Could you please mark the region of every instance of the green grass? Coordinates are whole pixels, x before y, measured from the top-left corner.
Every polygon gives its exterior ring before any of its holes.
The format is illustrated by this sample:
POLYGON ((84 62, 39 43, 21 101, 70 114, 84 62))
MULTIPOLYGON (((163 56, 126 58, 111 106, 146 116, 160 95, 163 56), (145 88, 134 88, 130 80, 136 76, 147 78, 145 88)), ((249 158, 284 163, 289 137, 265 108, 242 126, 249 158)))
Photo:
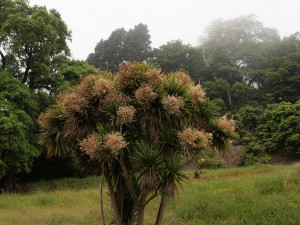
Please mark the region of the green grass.
MULTIPOLYGON (((212 170, 204 170, 199 179, 192 179, 192 172, 186 172, 191 176, 191 181, 185 184, 177 197, 169 202, 164 218, 164 225, 215 225, 233 225, 237 224, 278 225, 300 224, 300 165, 292 166, 265 166, 212 170)), ((14 194, 0 195, 0 225, 94 225, 99 224, 99 177, 90 177, 82 179, 67 179, 52 181, 43 181, 31 184, 26 187, 30 192, 26 194, 14 194)), ((147 208, 145 217, 147 225, 154 224, 159 199, 155 199, 147 208)), ((110 209, 109 198, 105 194, 105 210, 107 222, 111 222, 112 210, 110 209)))

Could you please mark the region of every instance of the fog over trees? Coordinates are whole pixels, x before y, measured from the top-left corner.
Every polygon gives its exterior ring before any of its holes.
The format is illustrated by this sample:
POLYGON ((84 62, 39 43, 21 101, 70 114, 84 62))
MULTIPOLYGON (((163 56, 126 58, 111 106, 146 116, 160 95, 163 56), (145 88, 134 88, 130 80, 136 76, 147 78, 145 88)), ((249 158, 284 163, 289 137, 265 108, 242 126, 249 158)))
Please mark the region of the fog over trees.
POLYGON ((270 154, 278 151, 299 153, 300 139, 299 103, 300 99, 300 32, 281 38, 276 28, 267 27, 252 14, 226 20, 218 19, 208 25, 198 46, 187 45, 181 40, 171 40, 157 48, 151 46, 151 32, 146 24, 140 23, 127 30, 121 27, 112 31, 107 39, 100 39, 85 61, 72 59, 68 45, 72 34, 58 11, 39 6, 30 6, 27 0, 1 0, 0 5, 0 174, 0 190, 13 191, 18 189, 17 181, 29 180, 26 173, 30 173, 32 179, 50 178, 51 170, 60 170, 57 176, 75 175, 102 174, 111 185, 110 194, 117 224, 125 223, 126 218, 122 215, 125 204, 133 203, 132 211, 143 222, 144 208, 154 197, 161 195, 163 201, 173 195, 177 182, 182 182, 181 158, 199 158, 199 152, 205 152, 209 147, 216 146, 221 149, 227 145, 229 139, 234 138, 233 145, 244 145, 248 149, 241 161, 241 165, 268 163, 270 154), (87 145, 96 140, 106 150, 118 151, 94 157, 87 145), (178 141, 178 137, 186 130, 190 131, 195 148, 183 146, 184 141, 178 141), (112 149, 107 142, 111 133, 115 139, 120 141, 122 148, 112 149), (47 155, 56 155, 60 152, 60 165, 55 160, 45 166, 44 161, 47 155), (72 169, 64 173, 62 168, 71 168, 70 158, 77 167, 77 172, 72 169), (124 188, 123 196, 117 196, 116 190, 124 188), (236 134, 230 129, 236 123, 236 134), (144 180, 152 176, 150 184, 144 180), (109 173, 113 167, 115 174, 109 173), (122 115, 123 110, 128 117, 122 115))

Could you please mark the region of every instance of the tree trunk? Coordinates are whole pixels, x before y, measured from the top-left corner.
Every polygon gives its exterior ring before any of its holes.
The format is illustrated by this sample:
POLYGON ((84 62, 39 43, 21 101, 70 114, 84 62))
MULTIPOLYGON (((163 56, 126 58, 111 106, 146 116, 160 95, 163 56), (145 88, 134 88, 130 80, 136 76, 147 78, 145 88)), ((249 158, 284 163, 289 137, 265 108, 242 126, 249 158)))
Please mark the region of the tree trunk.
POLYGON ((5 57, 2 51, 0 49, 1 62, 2 60, 2 66, 1 66, 3 70, 5 69, 6 65, 5 57))
POLYGON ((120 157, 118 160, 119 163, 122 169, 122 175, 124 179, 126 185, 132 198, 137 206, 139 205, 139 200, 134 188, 134 186, 131 179, 130 178, 129 174, 124 161, 124 158, 121 154, 120 157))
POLYGON ((208 69, 209 67, 209 63, 207 61, 204 48, 202 50, 203 55, 202 53, 202 55, 205 63, 208 69))
POLYGON ((113 209, 114 215, 114 219, 115 225, 122 225, 122 221, 118 206, 117 201, 114 190, 113 191, 113 187, 109 176, 106 172, 105 174, 105 177, 107 182, 110 195, 111 203, 113 209))
POLYGON ((162 224, 163 216, 167 202, 168 198, 168 195, 166 191, 163 191, 163 192, 160 204, 159 209, 157 216, 155 225, 160 225, 162 224))
POLYGON ((227 90, 228 102, 230 107, 232 105, 232 101, 231 96, 229 90, 227 90))
POLYGON ((26 83, 26 82, 28 78, 29 72, 31 68, 31 54, 29 54, 28 59, 26 63, 26 68, 24 73, 23 78, 21 82, 22 83, 26 83))
POLYGON ((137 210, 137 225, 143 225, 144 223, 144 214, 145 206, 142 205, 138 207, 137 210))
POLYGON ((103 204, 103 174, 101 175, 100 184, 100 212, 101 224, 104 225, 105 225, 104 211, 103 204))
POLYGON ((7 171, 6 175, 4 176, 3 183, 3 190, 6 192, 12 192, 17 191, 17 187, 15 183, 16 182, 15 180, 15 176, 14 172, 10 171, 7 171))

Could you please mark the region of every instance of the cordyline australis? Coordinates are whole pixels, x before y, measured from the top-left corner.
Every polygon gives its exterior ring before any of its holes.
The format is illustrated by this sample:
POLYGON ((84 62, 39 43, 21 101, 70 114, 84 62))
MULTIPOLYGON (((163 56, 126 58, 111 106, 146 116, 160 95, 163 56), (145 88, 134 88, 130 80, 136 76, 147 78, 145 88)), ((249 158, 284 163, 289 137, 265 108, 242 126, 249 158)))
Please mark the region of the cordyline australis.
MULTIPOLYGON (((39 141, 46 146, 49 156, 57 155, 63 151, 71 154, 78 169, 82 172, 92 173, 90 172, 100 173, 106 180, 116 225, 135 223, 139 225, 143 225, 145 208, 152 199, 160 196, 160 203, 157 215, 156 225, 162 224, 163 215, 168 199, 173 197, 181 183, 188 179, 183 171, 184 164, 200 152, 208 148, 225 149, 230 144, 230 139, 234 137, 234 121, 223 117, 218 117, 215 106, 205 97, 205 93, 200 84, 196 85, 186 73, 181 71, 164 75, 151 64, 122 62, 118 72, 114 75, 107 72, 101 72, 97 75, 85 76, 80 84, 62 93, 58 96, 56 104, 41 115, 39 120, 42 130, 39 141)), ((102 224, 105 224, 102 200, 101 203, 101 216, 102 224)))

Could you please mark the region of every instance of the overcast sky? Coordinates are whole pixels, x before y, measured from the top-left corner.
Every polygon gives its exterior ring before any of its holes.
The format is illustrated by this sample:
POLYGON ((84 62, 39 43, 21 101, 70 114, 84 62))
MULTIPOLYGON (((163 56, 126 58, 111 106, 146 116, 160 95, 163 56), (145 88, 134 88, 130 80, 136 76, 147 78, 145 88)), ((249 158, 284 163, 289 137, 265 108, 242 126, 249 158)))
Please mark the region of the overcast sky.
POLYGON ((147 24, 151 37, 152 47, 157 47, 170 41, 180 39, 186 44, 197 46, 199 42, 199 37, 204 34, 204 28, 208 26, 212 21, 219 18, 228 19, 243 15, 253 14, 257 15, 257 19, 263 22, 264 26, 276 28, 281 36, 285 36, 290 35, 300 30, 300 0, 211 0, 147 0, 109 0, 105 1, 97 0, 29 0, 31 5, 35 4, 45 6, 49 9, 53 8, 60 12, 61 16, 72 32, 72 43, 69 45, 71 49, 72 57, 76 59, 86 59, 89 53, 93 52, 96 45, 101 39, 107 39, 113 30, 124 27, 127 30, 140 23, 147 24))

